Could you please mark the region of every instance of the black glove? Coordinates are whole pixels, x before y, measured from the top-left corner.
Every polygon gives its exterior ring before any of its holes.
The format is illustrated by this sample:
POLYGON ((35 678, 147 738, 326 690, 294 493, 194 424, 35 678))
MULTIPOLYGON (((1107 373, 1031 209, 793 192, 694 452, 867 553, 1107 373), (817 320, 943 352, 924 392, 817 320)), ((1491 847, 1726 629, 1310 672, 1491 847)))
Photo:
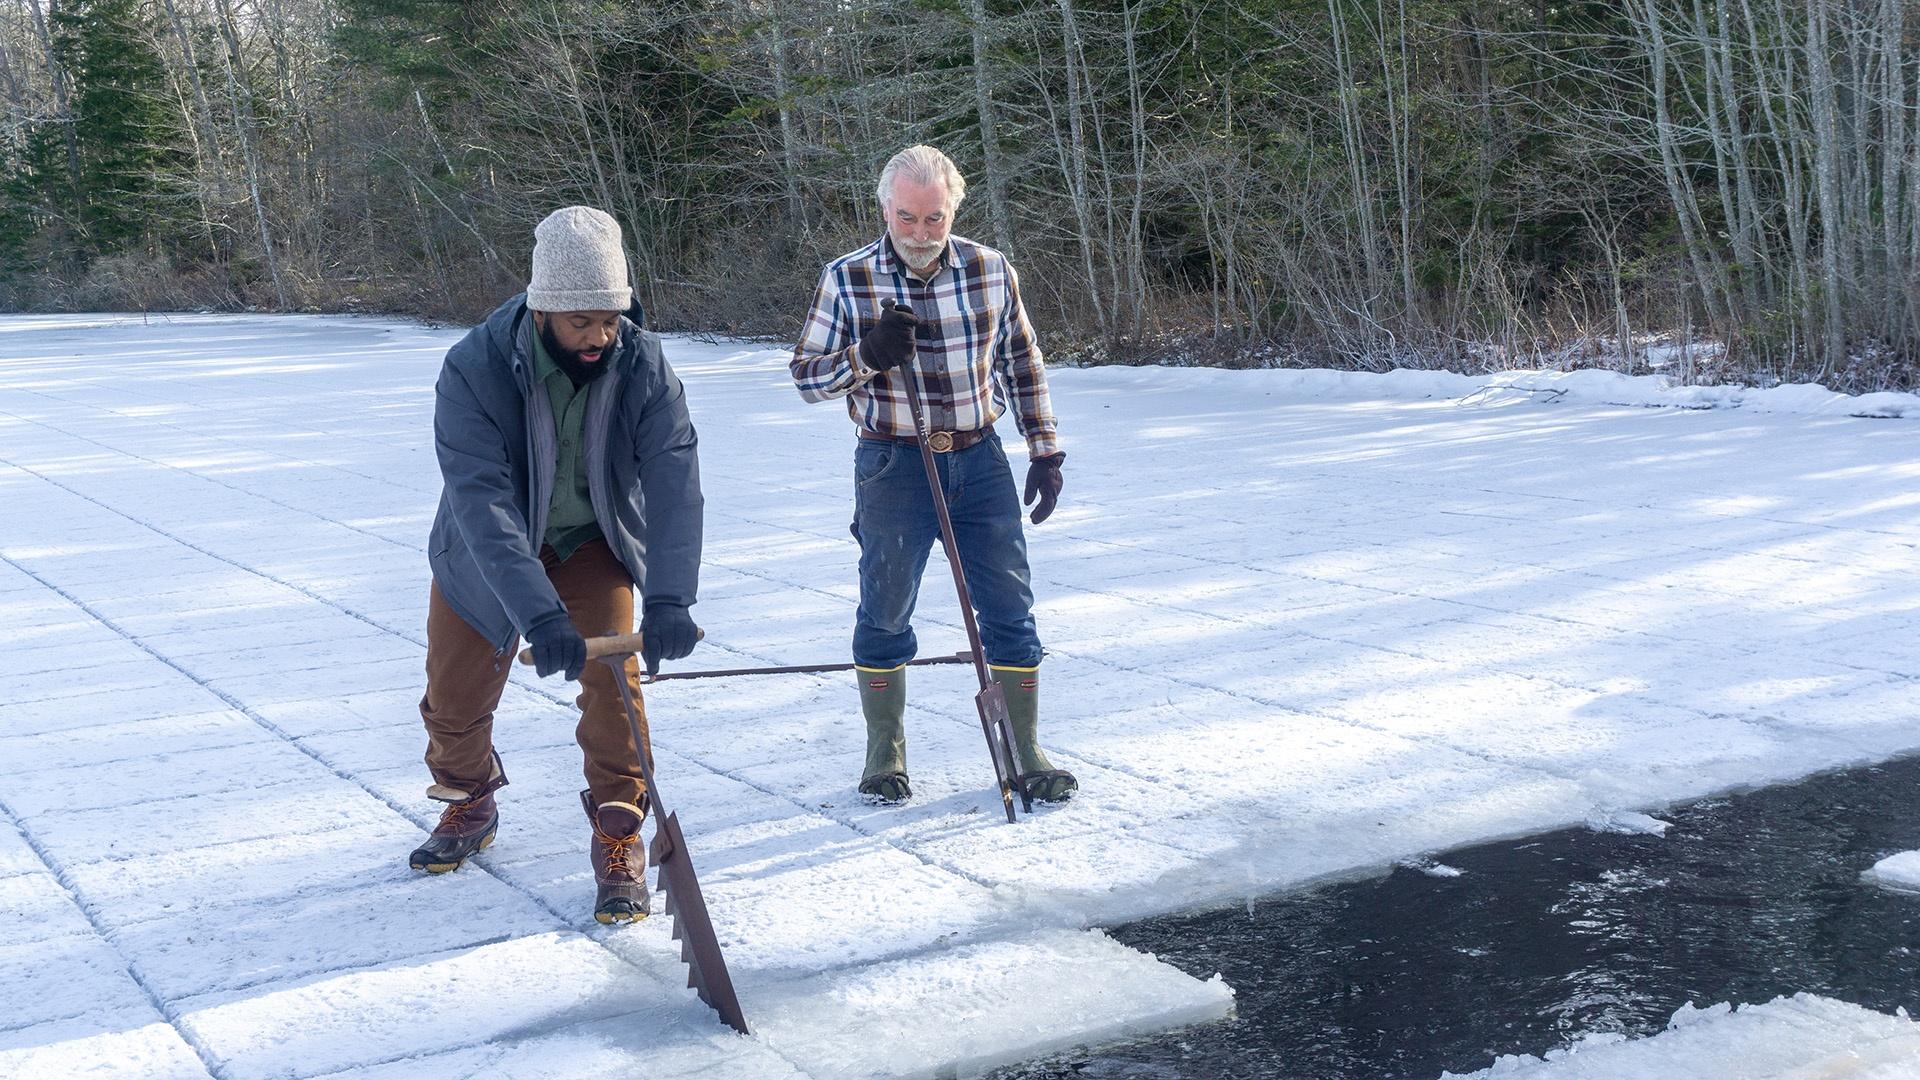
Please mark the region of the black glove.
POLYGON ((568 613, 563 612, 543 619, 527 629, 526 636, 531 649, 537 674, 543 678, 557 671, 562 672, 567 680, 578 680, 587 662, 585 639, 573 626, 568 613))
POLYGON ((698 631, 685 605, 664 601, 647 604, 640 628, 643 638, 643 657, 648 676, 657 675, 660 663, 664 659, 677 660, 685 657, 692 651, 698 638, 698 631))
POLYGON ((915 330, 921 322, 909 308, 889 299, 882 302, 882 316, 875 326, 864 334, 858 342, 859 358, 864 366, 877 372, 888 371, 906 362, 914 353, 915 330))
POLYGON ((1050 455, 1031 459, 1026 481, 1023 502, 1027 505, 1034 505, 1036 498, 1040 501, 1033 509, 1030 520, 1036 525, 1047 519, 1054 510, 1063 485, 1062 467, 1065 457, 1064 451, 1057 451, 1050 455))

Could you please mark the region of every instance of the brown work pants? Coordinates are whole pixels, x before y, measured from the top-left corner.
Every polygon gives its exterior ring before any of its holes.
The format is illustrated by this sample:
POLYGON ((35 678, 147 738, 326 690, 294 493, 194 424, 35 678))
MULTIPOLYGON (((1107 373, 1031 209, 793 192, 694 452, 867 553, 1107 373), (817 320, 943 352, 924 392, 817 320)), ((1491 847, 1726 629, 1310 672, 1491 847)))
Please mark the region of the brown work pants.
MULTIPOLYGON (((427 689, 419 705, 429 739, 425 760, 436 784, 472 791, 492 777, 492 722, 519 645, 517 639, 503 655, 447 605, 436 584, 431 590, 427 630, 427 689)), ((584 755, 584 775, 596 802, 640 802, 645 790, 635 747, 613 672, 606 663, 589 660, 580 679, 581 692, 576 702, 582 712, 575 735, 584 755)), ((634 627, 634 602, 631 578, 602 538, 594 539, 561 563, 550 547, 543 547, 539 556, 576 629, 585 637, 631 633, 634 627)), ((625 671, 635 702, 642 737, 650 742, 635 658, 629 657, 625 671)))

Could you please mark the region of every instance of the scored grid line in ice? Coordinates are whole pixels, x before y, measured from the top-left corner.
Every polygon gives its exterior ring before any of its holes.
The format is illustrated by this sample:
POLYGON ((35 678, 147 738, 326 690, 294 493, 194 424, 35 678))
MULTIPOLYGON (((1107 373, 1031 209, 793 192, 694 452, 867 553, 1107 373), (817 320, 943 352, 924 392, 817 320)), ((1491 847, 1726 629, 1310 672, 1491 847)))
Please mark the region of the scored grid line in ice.
MULTIPOLYGON (((198 1034, 183 1019, 185 1014, 176 1006, 182 995, 198 995, 210 992, 208 987, 179 982, 165 975, 164 958, 174 943, 164 937, 153 939, 154 948, 144 950, 148 964, 160 962, 163 976, 170 979, 167 987, 152 985, 152 974, 143 973, 140 961, 120 950, 117 954, 126 959, 128 972, 160 1013, 203 1057, 209 1070, 218 1075, 226 1074, 215 1052, 201 1048, 198 1034)), ((316 751, 279 729, 270 721, 225 692, 194 679, 202 688, 218 696, 229 706, 279 738, 281 745, 292 748, 305 760, 315 762, 339 779, 358 787, 363 793, 386 805, 387 809, 419 824, 426 824, 393 800, 384 796, 354 776, 331 765, 316 751)), ((211 992, 230 995, 280 983, 289 978, 309 980, 366 968, 368 961, 363 957, 359 963, 337 968, 317 967, 271 970, 255 978, 242 977, 212 987, 211 992)), ((555 927, 569 926, 569 921, 551 901, 536 890, 488 867, 488 860, 475 859, 477 868, 541 909, 555 927)), ((91 611, 85 603, 42 579, 41 584, 110 628, 117 629, 111 621, 91 611)), ((509 942, 523 937, 528 928, 520 927, 487 939, 465 943, 464 948, 484 947, 490 941, 509 942)), ((152 927, 150 923, 138 923, 129 928, 130 935, 122 940, 122 945, 144 941, 152 927)), ((12 824, 20 824, 19 818, 0 800, 0 810, 12 824)), ((282 781, 282 787, 301 787, 301 794, 307 794, 307 786, 302 780, 282 781)), ((155 658, 193 679, 191 674, 154 652, 155 658)), ((104 937, 112 933, 95 919, 95 931, 104 937)), ((181 797, 199 803, 210 797, 205 795, 191 794, 181 797)), ((101 815, 124 813, 124 808, 102 808, 101 815)), ((30 844, 34 842, 34 833, 23 828, 22 832, 30 844)), ((390 952, 375 962, 390 962, 395 957, 390 952)), ((15 568, 37 578, 31 570, 13 564, 15 568)), ((243 842, 254 837, 238 836, 229 842, 243 842)), ((127 856, 126 852, 110 849, 107 854, 127 856)), ((44 862, 47 857, 44 849, 35 847, 44 862)), ((129 639, 150 653, 150 649, 136 639, 129 639)), ((619 957, 618 964, 630 963, 629 958, 619 957)), ((606 948, 606 940, 601 940, 596 947, 606 948)), ((69 820, 75 814, 69 813, 59 817, 69 820)), ((608 949, 611 956, 620 956, 616 951, 608 949)), ((409 940, 409 947, 419 944, 409 940)), ((150 831, 145 839, 153 839, 150 831)), ((248 794, 261 790, 255 787, 248 794)), ((284 815, 274 820, 284 821, 284 815)))

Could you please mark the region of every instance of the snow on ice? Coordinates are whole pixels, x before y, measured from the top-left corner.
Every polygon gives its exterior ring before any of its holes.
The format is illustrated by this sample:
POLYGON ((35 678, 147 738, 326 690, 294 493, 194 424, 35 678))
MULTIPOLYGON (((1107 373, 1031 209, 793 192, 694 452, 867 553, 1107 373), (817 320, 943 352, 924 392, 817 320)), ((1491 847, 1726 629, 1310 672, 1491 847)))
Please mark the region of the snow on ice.
POLYGON ((1845 1077, 1849 1080, 1908 1080, 1920 1070, 1920 1028, 1903 1011, 1892 1017, 1840 1001, 1803 993, 1737 1009, 1725 1004, 1700 1009, 1685 1005, 1675 1013, 1667 1030, 1646 1039, 1630 1040, 1616 1033, 1593 1035, 1543 1056, 1504 1056, 1487 1069, 1465 1076, 1443 1073, 1452 1080, 1698 1080, 1799 1080, 1817 1077, 1845 1077))
POLYGON ((1595 832, 1628 835, 1664 836, 1671 823, 1643 813, 1628 811, 1612 811, 1590 816, 1586 823, 1587 828, 1595 832))
MULTIPOLYGON (((664 684, 648 691, 664 796, 680 813, 754 1036, 734 1036, 691 996, 665 917, 613 932, 594 923, 568 687, 517 672, 496 729, 509 777, 498 844, 450 878, 416 878, 403 860, 430 820, 418 716, 427 580, 424 544, 439 485, 430 442, 431 383, 456 330, 344 317, 91 316, 0 318, 0 906, 0 1076, 64 1071, 159 1076, 695 1075, 824 1076, 956 1073, 1227 1015, 1234 991, 1118 945, 1090 925, 1248 897, 1404 862, 1447 872, 1432 854, 1467 842, 1592 821, 1648 827, 1667 802, 1919 749, 1920 444, 1910 424, 1858 418, 1920 416, 1920 398, 1680 388, 1599 373, 1456 375, 1145 369, 1056 370, 1052 380, 1070 458, 1061 510, 1029 535, 1047 661, 1042 731, 1083 794, 1009 826, 1000 817, 963 667, 915 669, 908 717, 914 803, 878 809, 853 796, 862 737, 851 681, 810 675, 664 684)), ((702 437, 708 540, 698 618, 709 636, 685 667, 725 667, 843 660, 855 598, 850 426, 842 410, 800 402, 776 348, 670 340, 702 437)), ((925 654, 952 652, 965 638, 934 565, 918 619, 925 654)), ((1795 1001, 1744 1009, 1714 1024, 1812 1016, 1839 1032, 1872 1027, 1842 1006, 1795 1001)))
POLYGON ((1920 893, 1920 851, 1905 851, 1881 859, 1864 873, 1863 877, 1868 881, 1894 891, 1920 893))

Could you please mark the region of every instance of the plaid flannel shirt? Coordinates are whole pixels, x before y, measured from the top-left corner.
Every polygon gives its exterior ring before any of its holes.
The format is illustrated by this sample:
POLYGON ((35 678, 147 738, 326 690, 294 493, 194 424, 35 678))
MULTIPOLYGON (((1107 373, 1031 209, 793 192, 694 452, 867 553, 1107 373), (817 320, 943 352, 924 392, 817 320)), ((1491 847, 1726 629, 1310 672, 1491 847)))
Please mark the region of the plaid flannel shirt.
POLYGON ((847 397, 849 414, 861 427, 886 435, 917 435, 903 383, 904 369, 874 373, 858 361, 857 341, 879 321, 882 300, 891 298, 910 307, 922 319, 913 371, 931 430, 961 432, 988 427, 1012 404, 1017 426, 1033 458, 1051 454, 1060 448, 1041 355, 1021 300, 1015 271, 1001 252, 955 235, 927 282, 910 276, 885 237, 826 265, 790 366, 801 397, 811 402, 847 397))

